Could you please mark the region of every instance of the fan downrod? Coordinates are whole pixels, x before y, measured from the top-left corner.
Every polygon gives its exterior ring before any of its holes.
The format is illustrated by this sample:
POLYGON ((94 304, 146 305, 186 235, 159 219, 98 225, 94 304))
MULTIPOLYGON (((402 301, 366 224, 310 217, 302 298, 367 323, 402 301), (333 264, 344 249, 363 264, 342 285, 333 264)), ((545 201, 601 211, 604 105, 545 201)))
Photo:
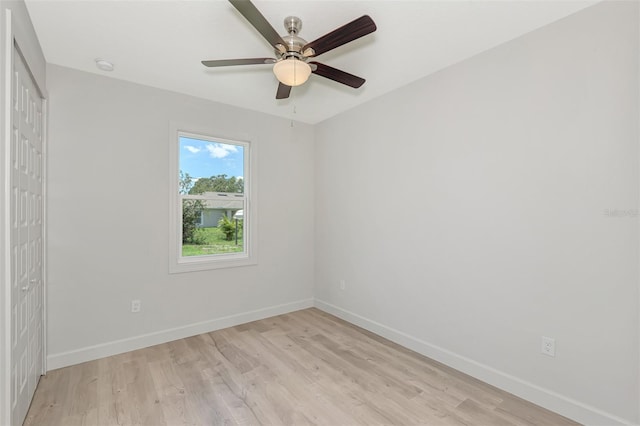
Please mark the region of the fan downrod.
POLYGON ((284 26, 289 35, 282 36, 282 40, 286 42, 286 46, 282 49, 278 46, 276 46, 276 53, 283 59, 290 57, 295 57, 298 59, 302 59, 303 54, 302 47, 307 44, 307 41, 298 36, 298 34, 302 27, 302 21, 299 17, 293 16, 289 16, 284 19, 284 26))

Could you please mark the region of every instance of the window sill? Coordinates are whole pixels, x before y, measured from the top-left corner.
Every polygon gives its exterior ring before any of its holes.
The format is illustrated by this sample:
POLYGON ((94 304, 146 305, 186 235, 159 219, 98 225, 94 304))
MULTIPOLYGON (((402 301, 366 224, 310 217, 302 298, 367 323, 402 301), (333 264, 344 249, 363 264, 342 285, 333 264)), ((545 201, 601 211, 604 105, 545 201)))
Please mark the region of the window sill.
POLYGON ((257 260, 255 256, 241 255, 243 256, 233 255, 229 256, 219 255, 213 259, 208 256, 201 256, 183 257, 178 261, 170 264, 169 273, 181 273, 229 268, 257 265, 257 260))

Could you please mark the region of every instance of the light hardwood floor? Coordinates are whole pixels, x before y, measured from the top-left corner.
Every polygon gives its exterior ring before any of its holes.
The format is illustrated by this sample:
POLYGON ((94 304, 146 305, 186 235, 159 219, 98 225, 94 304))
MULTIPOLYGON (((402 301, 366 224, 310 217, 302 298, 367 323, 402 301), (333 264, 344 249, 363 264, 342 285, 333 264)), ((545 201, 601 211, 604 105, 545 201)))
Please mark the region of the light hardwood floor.
POLYGON ((312 308, 53 371, 42 377, 24 425, 212 425, 216 424, 323 425, 509 425, 576 425, 572 421, 495 388, 316 309, 312 308))

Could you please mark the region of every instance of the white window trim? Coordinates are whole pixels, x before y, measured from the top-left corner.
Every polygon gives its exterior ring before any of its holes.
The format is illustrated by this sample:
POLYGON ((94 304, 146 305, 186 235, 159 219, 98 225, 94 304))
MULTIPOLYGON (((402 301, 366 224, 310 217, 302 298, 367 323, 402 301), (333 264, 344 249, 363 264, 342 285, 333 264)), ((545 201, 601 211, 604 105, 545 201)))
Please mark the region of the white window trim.
POLYGON ((245 135, 215 136, 218 132, 214 129, 199 125, 171 122, 169 136, 169 250, 169 273, 178 273, 255 265, 258 261, 258 233, 257 184, 256 180, 257 172, 257 144, 245 135), (245 183, 244 229, 248 232, 244 235, 245 252, 240 253, 219 254, 204 256, 182 256, 182 202, 179 193, 179 165, 180 147, 179 136, 184 136, 213 142, 240 145, 244 146, 245 176, 243 176, 245 183))

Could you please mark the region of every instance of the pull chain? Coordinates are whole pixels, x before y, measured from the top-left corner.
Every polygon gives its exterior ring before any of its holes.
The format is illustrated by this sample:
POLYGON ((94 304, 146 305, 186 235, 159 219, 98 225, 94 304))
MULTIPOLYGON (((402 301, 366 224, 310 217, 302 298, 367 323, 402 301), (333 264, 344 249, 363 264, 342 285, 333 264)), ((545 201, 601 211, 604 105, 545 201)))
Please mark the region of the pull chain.
MULTIPOLYGON (((295 102, 294 100, 293 107, 293 113, 291 119, 290 127, 293 128, 294 126, 294 121, 293 117, 296 113, 296 107, 295 102)), ((295 61, 293 70, 294 76, 294 82, 297 80, 296 75, 297 68, 295 65, 295 61)))

